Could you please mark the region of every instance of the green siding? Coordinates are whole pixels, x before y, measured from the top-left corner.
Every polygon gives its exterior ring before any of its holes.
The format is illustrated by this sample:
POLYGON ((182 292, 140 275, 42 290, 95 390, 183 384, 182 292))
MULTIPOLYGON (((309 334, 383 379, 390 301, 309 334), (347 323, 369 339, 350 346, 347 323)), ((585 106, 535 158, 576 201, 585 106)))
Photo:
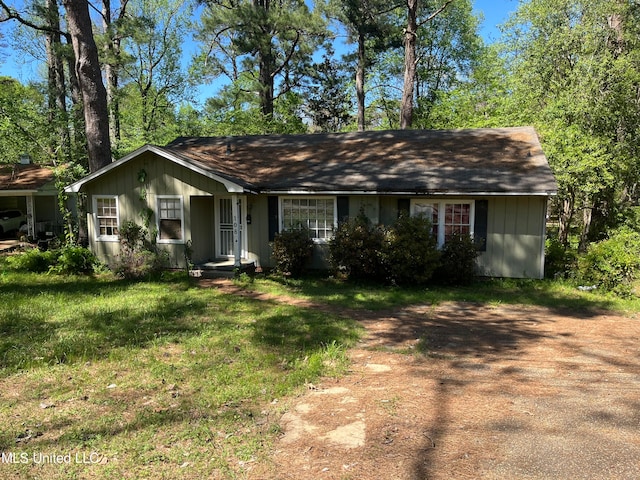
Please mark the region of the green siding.
POLYGON ((489 199, 487 251, 481 254, 478 261, 481 273, 488 276, 523 278, 543 278, 543 258, 545 218, 546 210, 546 199, 542 197, 499 197, 489 199))
MULTIPOLYGON (((91 247, 101 260, 112 265, 119 251, 118 241, 97 241, 93 216, 93 197, 97 195, 117 195, 119 204, 119 220, 121 224, 129 219, 141 224, 141 213, 146 206, 156 212, 157 195, 178 195, 183 197, 184 229, 185 241, 192 240, 194 247, 194 259, 208 260, 213 257, 213 210, 207 207, 213 206, 213 201, 208 205, 204 197, 211 199, 213 195, 227 193, 223 184, 148 152, 101 176, 98 180, 88 183, 86 187, 87 196, 87 215, 89 240, 91 247), (146 181, 142 184, 138 178, 143 169, 146 174, 146 181), (146 200, 141 200, 146 194, 146 200)), ((162 244, 158 247, 169 253, 171 267, 184 267, 184 244, 162 244)), ((151 219, 151 225, 155 227, 156 219, 154 214, 151 219)))
MULTIPOLYGON (((118 195, 120 223, 128 220, 141 221, 140 213, 146 205, 155 212, 157 195, 180 195, 183 199, 185 240, 192 240, 193 260, 197 263, 213 260, 215 256, 215 208, 217 195, 228 195, 224 185, 168 160, 147 152, 86 184, 89 240, 92 249, 104 261, 112 263, 119 250, 118 242, 96 242, 93 220, 93 195, 118 195), (143 185, 138 179, 142 170, 146 171, 146 181, 143 185), (141 201, 144 192, 147 200, 141 201)), ((482 275, 501 277, 524 277, 541 278, 543 274, 543 257, 546 197, 485 197, 488 201, 487 236, 487 249, 479 255, 478 264, 482 275)), ((243 197, 251 223, 246 225, 245 257, 264 267, 271 266, 271 247, 269 243, 269 217, 267 195, 247 195, 243 197)), ((392 224, 397 220, 399 196, 351 195, 349 199, 349 216, 354 218, 362 209, 374 224, 392 224)), ((172 266, 184 266, 184 244, 159 244, 170 255, 172 266)), ((313 267, 327 267, 328 247, 324 244, 315 246, 313 267)), ((150 221, 154 226, 156 221, 154 216, 150 221)))

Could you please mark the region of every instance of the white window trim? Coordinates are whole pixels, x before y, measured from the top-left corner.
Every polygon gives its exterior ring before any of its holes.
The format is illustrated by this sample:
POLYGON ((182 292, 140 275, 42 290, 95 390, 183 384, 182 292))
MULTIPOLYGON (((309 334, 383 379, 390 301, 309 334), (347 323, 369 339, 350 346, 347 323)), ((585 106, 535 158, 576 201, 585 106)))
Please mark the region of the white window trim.
POLYGON ((120 215, 119 200, 117 195, 94 195, 92 199, 93 207, 93 218, 95 234, 95 240, 101 242, 115 242, 119 241, 119 235, 100 235, 100 231, 98 215, 98 200, 103 199, 115 199, 116 213, 116 218, 117 228, 119 232, 120 220, 120 215))
MULTIPOLYGON (((279 196, 279 203, 278 209, 279 219, 279 231, 282 232, 285 228, 284 223, 283 200, 288 199, 297 199, 302 200, 306 199, 321 200, 333 200, 333 223, 332 221, 333 231, 337 226, 338 222, 337 201, 337 197, 334 196, 295 195, 279 196)), ((333 235, 331 237, 323 238, 311 238, 315 244, 326 244, 333 235)))
POLYGON ((475 200, 452 198, 443 199, 423 198, 418 198, 410 200, 410 212, 413 217, 416 203, 430 203, 438 206, 438 227, 437 242, 439 249, 445 244, 445 220, 444 209, 446 204, 470 204, 469 221, 470 235, 473 239, 474 234, 475 220, 475 200))
POLYGON ((185 240, 184 207, 184 198, 180 195, 156 195, 156 215, 157 243, 166 244, 183 244, 185 240), (180 210, 181 232, 181 239, 161 239, 160 236, 160 201, 167 199, 180 199, 180 210))

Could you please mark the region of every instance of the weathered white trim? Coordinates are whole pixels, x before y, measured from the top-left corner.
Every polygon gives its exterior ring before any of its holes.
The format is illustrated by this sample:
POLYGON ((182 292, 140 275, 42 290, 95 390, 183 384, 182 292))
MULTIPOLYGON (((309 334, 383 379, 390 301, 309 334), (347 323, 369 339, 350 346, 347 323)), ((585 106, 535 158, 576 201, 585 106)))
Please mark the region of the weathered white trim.
POLYGON ((100 229, 97 208, 98 199, 115 199, 117 228, 119 231, 120 223, 120 203, 117 195, 103 195, 101 194, 92 196, 92 205, 93 213, 92 211, 94 234, 94 238, 96 242, 119 242, 119 235, 100 235, 100 229))
POLYGON ((185 244, 185 230, 184 207, 184 200, 182 195, 156 195, 156 209, 155 213, 156 221, 157 237, 156 241, 160 244, 185 244), (161 239, 160 223, 162 219, 160 217, 160 206, 161 200, 165 200, 167 199, 176 199, 180 201, 180 211, 181 233, 181 238, 177 239, 161 239))
POLYGON ((242 230, 241 226, 242 218, 242 204, 237 194, 232 194, 232 213, 233 231, 234 253, 234 267, 241 267, 242 248, 241 241, 242 230))
POLYGON ((23 196, 29 194, 34 194, 39 192, 39 190, 0 190, 0 196, 23 196))
POLYGON ((414 197, 418 196, 422 197, 426 196, 431 197, 478 197, 495 196, 493 197, 510 196, 543 196, 541 197, 555 196, 558 192, 459 192, 455 191, 447 192, 437 192, 395 191, 363 191, 341 190, 301 190, 297 189, 285 190, 265 190, 259 192, 263 194, 274 195, 292 195, 315 196, 340 196, 359 195, 382 196, 410 196, 414 197))
MULTIPOLYGON (((333 228, 335 228, 338 224, 337 197, 330 195, 305 195, 304 198, 316 200, 318 199, 329 200, 333 200, 333 228)), ((278 228, 280 232, 284 231, 286 227, 284 223, 283 200, 287 199, 287 196, 278 196, 278 217, 279 223, 278 228)), ((315 244, 324 244, 328 242, 330 238, 317 238, 313 237, 312 239, 315 244)))
MULTIPOLYGON (((438 212, 437 239, 438 247, 441 248, 445 242, 445 209, 447 204, 466 204, 470 205, 469 220, 470 235, 473 239, 475 232, 475 200, 467 198, 454 198, 438 199, 431 197, 426 197, 422 200, 426 203, 430 203, 438 205, 438 212)), ((411 215, 415 215, 415 205, 422 199, 411 199, 410 206, 410 211, 411 215)))
POLYGON ((205 168, 192 161, 188 161, 160 147, 148 144, 112 163, 90 174, 65 188, 65 191, 69 193, 78 193, 85 184, 95 179, 129 161, 147 152, 153 153, 186 168, 223 184, 228 192, 237 193, 242 193, 246 190, 240 185, 211 172, 205 168))

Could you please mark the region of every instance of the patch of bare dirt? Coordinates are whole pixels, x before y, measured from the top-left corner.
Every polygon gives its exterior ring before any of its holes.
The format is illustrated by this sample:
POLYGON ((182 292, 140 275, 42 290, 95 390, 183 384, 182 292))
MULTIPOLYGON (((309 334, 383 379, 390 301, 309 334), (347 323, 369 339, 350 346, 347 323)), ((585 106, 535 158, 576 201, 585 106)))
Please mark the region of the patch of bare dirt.
MULTIPOLYGON (((287 479, 632 479, 640 478, 640 320, 604 312, 571 312, 528 306, 494 306, 466 303, 446 303, 436 307, 419 305, 388 312, 343 311, 345 315, 353 314, 368 330, 361 344, 351 351, 352 368, 349 374, 337 380, 326 380, 295 400, 280 420, 283 432, 272 455, 273 467, 268 478, 287 479)), ((235 289, 229 282, 221 288, 235 289)))

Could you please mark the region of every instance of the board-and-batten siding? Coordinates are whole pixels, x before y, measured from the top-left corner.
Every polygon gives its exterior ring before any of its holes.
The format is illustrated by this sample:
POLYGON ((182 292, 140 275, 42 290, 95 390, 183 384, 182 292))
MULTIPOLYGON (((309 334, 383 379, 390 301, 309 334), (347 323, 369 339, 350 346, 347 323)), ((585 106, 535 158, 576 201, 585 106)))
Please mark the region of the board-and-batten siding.
MULTIPOLYGON (((87 183, 88 234, 92 249, 103 261, 112 262, 120 250, 118 242, 96 242, 93 212, 93 195, 118 195, 120 223, 128 219, 141 223, 140 211, 146 206, 156 211, 157 195, 180 195, 183 199, 185 240, 192 240, 195 262, 205 261, 214 257, 215 219, 215 195, 228 195, 224 185, 163 158, 148 152, 102 175, 99 181, 87 183), (141 170, 146 171, 146 182, 142 184, 139 180, 141 170), (146 203, 141 202, 142 189, 146 189, 146 203)), ((527 277, 540 278, 543 274, 544 233, 546 209, 546 197, 509 197, 485 197, 488 201, 487 236, 486 251, 480 254, 478 261, 481 275, 501 277, 527 277)), ((271 249, 269 243, 269 204, 267 196, 246 195, 245 199, 252 221, 247 227, 246 257, 267 267, 271 262, 271 249)), ((391 224, 398 218, 398 196, 366 196, 350 195, 348 199, 348 211, 351 218, 356 216, 361 208, 374 223, 391 224)), ((183 265, 184 246, 180 244, 161 244, 161 248, 169 252, 172 266, 183 265)), ((317 248, 314 266, 326 266, 326 245, 317 248)), ((155 216, 151 219, 152 225, 156 222, 155 216)))
MULTIPOLYGON (((538 196, 523 197, 515 196, 506 197, 483 197, 488 201, 487 212, 487 236, 486 251, 480 252, 478 259, 478 264, 481 275, 500 277, 529 278, 542 278, 544 274, 544 250, 546 215, 546 198, 538 196)), ((372 208, 373 198, 360 198, 352 196, 349 199, 349 213, 352 218, 358 214, 361 206, 365 206, 365 212, 374 223, 393 224, 398 217, 398 197, 388 196, 378 197, 378 208, 372 208)), ((479 200, 478 198, 466 197, 456 197, 456 199, 462 198, 479 200)))
MULTIPOLYGON (((155 211, 150 224, 155 225, 157 195, 180 195, 183 199, 185 240, 191 239, 192 208, 191 203, 192 197, 201 197, 228 193, 222 184, 151 153, 147 152, 138 158, 133 159, 120 167, 102 175, 99 182, 92 182, 87 185, 87 213, 89 241, 94 252, 104 261, 112 263, 120 250, 118 242, 96 241, 93 211, 93 197, 97 195, 118 195, 119 219, 120 223, 129 220, 141 223, 140 213, 145 206, 155 211), (146 174, 146 180, 143 184, 139 180, 142 169, 146 174), (144 190, 146 190, 146 201, 140 200, 144 190)), ((200 248, 212 249, 213 237, 205 238, 212 231, 206 225, 208 215, 213 216, 213 211, 207 211, 206 205, 199 203, 195 206, 198 213, 197 223, 201 220, 206 223, 197 227, 198 244, 200 248), (202 246, 205 241, 210 245, 202 246)), ((169 253, 171 266, 180 266, 184 261, 184 246, 180 244, 161 244, 161 248, 169 253)), ((209 205, 214 206, 212 201, 209 205)))
POLYGON ((496 197, 488 200, 487 250, 481 254, 478 260, 481 274, 488 276, 520 278, 542 278, 543 272, 546 213, 546 197, 496 197))

